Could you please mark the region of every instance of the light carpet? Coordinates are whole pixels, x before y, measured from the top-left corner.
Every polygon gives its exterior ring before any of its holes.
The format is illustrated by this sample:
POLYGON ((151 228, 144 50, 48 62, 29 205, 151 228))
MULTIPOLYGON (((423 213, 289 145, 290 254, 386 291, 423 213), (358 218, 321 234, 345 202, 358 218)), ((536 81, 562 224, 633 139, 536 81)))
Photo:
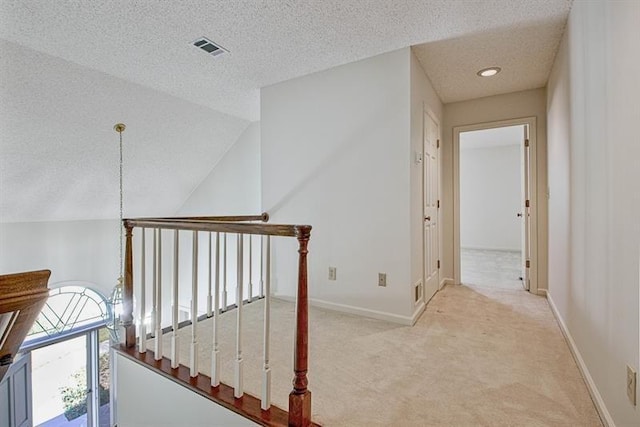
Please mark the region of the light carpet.
MULTIPOLYGON (((326 426, 596 426, 602 425, 580 374, 545 299, 526 292, 465 286, 447 286, 432 299, 423 315, 413 328, 318 308, 310 308, 310 354, 309 387, 312 393, 312 419, 326 426)), ((286 410, 293 376, 293 350, 294 304, 272 299, 271 367, 273 372, 273 403, 286 410)), ((243 312, 243 348, 245 391, 259 397, 261 374, 263 302, 257 301, 245 306, 243 312)), ((236 318, 234 310, 221 316, 220 331, 223 383, 233 385, 236 318)), ((210 374, 211 320, 198 323, 200 373, 210 374)), ((188 365, 190 332, 188 327, 180 330, 180 362, 188 365)), ((169 351, 169 337, 164 336, 165 357, 169 351)))

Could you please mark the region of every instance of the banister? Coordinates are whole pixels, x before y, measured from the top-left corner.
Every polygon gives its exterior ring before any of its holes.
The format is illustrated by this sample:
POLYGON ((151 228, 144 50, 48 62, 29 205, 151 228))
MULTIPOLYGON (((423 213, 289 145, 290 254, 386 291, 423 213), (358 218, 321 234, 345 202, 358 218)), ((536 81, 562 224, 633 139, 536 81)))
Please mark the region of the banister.
POLYGON ((156 219, 123 219, 125 228, 130 227, 158 228, 163 229, 201 231, 234 233, 258 235, 266 235, 288 237, 296 237, 309 233, 312 227, 308 225, 298 225, 264 224, 216 221, 204 220, 178 220, 156 219))
POLYGON ((266 211, 259 215, 247 215, 225 216, 195 216, 173 217, 150 217, 130 218, 133 220, 152 220, 179 221, 202 220, 206 221, 229 222, 241 222, 256 221, 269 222, 269 215, 266 211))
MULTIPOLYGON (((183 230, 224 233, 235 233, 240 236, 249 235, 295 237, 299 244, 298 275, 295 326, 294 372, 293 389, 289 396, 289 405, 288 422, 289 426, 311 426, 311 393, 308 389, 308 285, 307 248, 312 227, 307 225, 253 223, 248 221, 269 221, 267 212, 259 216, 237 216, 158 218, 139 218, 123 219, 123 225, 126 230, 126 241, 122 323, 125 328, 125 348, 132 348, 136 346, 135 325, 133 321, 133 263, 132 236, 134 227, 171 230, 183 230)), ((239 244, 238 281, 242 284, 242 240, 239 244)), ((242 396, 241 381, 236 380, 235 398, 242 396)), ((195 274, 196 268, 194 266, 192 295, 197 295, 195 274)), ((241 313, 242 289, 240 284, 238 295, 240 299, 238 313, 241 313)), ((241 347, 237 345, 237 362, 241 364, 241 347)), ((197 317, 197 302, 192 307, 192 318, 197 317)), ((197 233, 193 239, 195 257, 197 255, 197 233)), ((162 353, 156 349, 155 360, 162 359, 162 353)), ((162 331, 157 331, 155 341, 160 342, 162 331)), ((238 320, 238 330, 240 330, 240 320, 238 320)), ((190 364, 195 368, 195 360, 190 364)), ((195 321, 192 325, 195 332, 195 321)), ((191 376, 195 375, 192 368, 191 376)))

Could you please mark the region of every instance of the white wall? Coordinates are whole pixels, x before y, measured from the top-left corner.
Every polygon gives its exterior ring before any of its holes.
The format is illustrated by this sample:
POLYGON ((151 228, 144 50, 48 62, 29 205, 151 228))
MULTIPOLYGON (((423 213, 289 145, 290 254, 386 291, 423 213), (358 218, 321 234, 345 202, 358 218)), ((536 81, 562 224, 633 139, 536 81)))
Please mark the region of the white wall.
POLYGON ((253 422, 239 415, 136 363, 118 354, 116 362, 117 368, 117 394, 118 398, 117 423, 118 427, 141 427, 146 426, 171 427, 188 426, 192 427, 217 426, 223 427, 248 426, 257 426, 253 422))
POLYGON ((208 176, 201 182, 177 212, 177 216, 196 215, 249 215, 260 214, 261 201, 260 172, 260 122, 254 122, 244 131, 235 143, 216 165, 212 169, 208 176))
POLYGON ((444 107, 443 147, 441 151, 443 171, 442 176, 442 209, 444 234, 443 239, 443 266, 442 271, 446 278, 454 278, 453 268, 454 252, 453 231, 454 227, 453 180, 453 127, 527 117, 537 117, 537 155, 538 173, 537 177, 538 201, 537 213, 538 217, 538 289, 546 289, 547 285, 547 168, 546 159, 547 155, 546 126, 546 90, 542 88, 447 104, 444 107))
MULTIPOLYGON (((256 215, 261 213, 260 122, 253 122, 242 134, 238 140, 215 166, 207 177, 194 191, 179 210, 176 216, 203 215, 256 215)), ((180 277, 181 289, 179 293, 180 305, 187 310, 190 306, 192 273, 191 260, 192 242, 191 233, 182 232, 180 240, 180 277)), ((208 233, 199 233, 199 310, 202 315, 206 310, 208 270, 207 256, 208 252, 208 233)), ((236 260, 236 236, 229 235, 227 241, 228 260, 227 265, 228 298, 230 303, 235 302, 237 265, 236 260)), ((253 268, 252 274, 255 290, 259 281, 259 255, 258 250, 259 238, 254 237, 253 268)), ((165 257, 166 277, 171 277, 173 260, 170 255, 165 257)), ((168 242, 167 254, 171 254, 173 246, 172 236, 167 236, 171 238, 168 242)), ((245 236, 245 258, 248 263, 248 236, 245 236)), ((168 279, 164 284, 165 292, 171 293, 171 284, 168 279)), ((248 296, 248 282, 247 280, 244 296, 248 296)), ((212 245, 215 254, 215 236, 212 245)), ((248 275, 248 270, 244 273, 246 281, 248 275)))
MULTIPOLYGON (((423 135, 424 119, 423 114, 425 110, 433 115, 438 124, 442 126, 442 104, 424 70, 412 51, 410 61, 410 91, 411 113, 410 122, 410 151, 409 155, 410 173, 410 220, 411 256, 411 283, 415 285, 423 280, 423 225, 423 163, 415 163, 415 153, 423 151, 423 135)), ((412 304, 414 299, 412 292, 411 297, 412 304)))
POLYGON ((640 143, 638 136, 640 84, 638 78, 640 74, 640 3, 631 1, 611 2, 574 2, 565 36, 551 75, 548 87, 549 135, 549 180, 550 192, 549 215, 549 242, 551 261, 549 271, 549 294, 583 361, 589 383, 596 389, 596 402, 601 403, 604 417, 611 425, 624 426, 640 425, 640 410, 627 400, 625 382, 625 366, 630 365, 637 371, 640 366, 640 327, 639 308, 640 266, 640 143))
POLYGON ((0 274, 43 269, 52 270, 49 285, 62 281, 77 280, 90 282, 106 296, 109 295, 119 276, 119 220, 94 220, 89 221, 0 223, 0 274))
POLYGON ((460 155, 460 231, 461 248, 468 248, 521 251, 521 220, 515 215, 522 210, 521 183, 521 145, 476 148, 472 146, 474 141, 465 140, 466 133, 462 133, 460 139, 461 146, 460 155))
MULTIPOLYGON (((77 280, 93 283, 105 296, 109 295, 119 276, 119 220, 108 220, 0 223, 0 274, 39 269, 50 269, 52 273, 49 284, 62 281, 77 280)), ((260 127, 257 121, 249 126, 202 183, 195 189, 176 215, 201 215, 260 214, 260 127)), ((182 232, 180 240, 181 250, 181 285, 180 300, 182 306, 189 307, 191 279, 191 233, 182 232)), ((171 294, 173 262, 173 232, 163 232, 163 288, 166 296, 171 294)), ((206 282, 208 271, 205 256, 208 245, 207 235, 201 233, 199 244, 201 258, 199 273, 201 282, 200 313, 206 311, 206 282)), ((228 246, 229 260, 228 268, 229 300, 235 299, 235 239, 230 237, 228 246)), ((136 267, 135 281, 139 285, 140 229, 134 229, 134 263, 136 267)), ((147 230, 147 257, 149 276, 151 269, 152 233, 147 230)), ((166 298, 164 302, 164 325, 170 322, 169 311, 172 299, 166 298)), ((259 274, 257 253, 254 253, 253 283, 258 283, 259 274)), ((147 309, 151 309, 151 294, 149 281, 147 309)), ((257 247, 259 241, 253 240, 257 247)))
MULTIPOLYGON (((410 48, 389 53, 263 88, 261 94, 262 160, 262 207, 272 215, 273 222, 313 225, 309 249, 310 274, 309 291, 312 298, 332 304, 359 308, 362 314, 385 313, 404 322, 412 316, 410 264, 410 174, 409 125, 410 103, 410 48), (377 286, 378 272, 387 272, 387 288, 377 286), (327 281, 329 265, 337 267, 337 281, 327 281)), ((294 295, 297 271, 296 243, 291 239, 275 246, 275 292, 284 295, 294 295)))

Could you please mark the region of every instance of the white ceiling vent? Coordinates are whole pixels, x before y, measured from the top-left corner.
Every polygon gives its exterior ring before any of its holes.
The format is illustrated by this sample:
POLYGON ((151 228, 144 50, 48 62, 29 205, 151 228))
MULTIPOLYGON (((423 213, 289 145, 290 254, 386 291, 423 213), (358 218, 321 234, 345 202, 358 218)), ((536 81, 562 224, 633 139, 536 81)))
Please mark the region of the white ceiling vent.
POLYGON ((194 41, 193 45, 199 48, 213 56, 218 56, 228 51, 222 47, 208 39, 204 37, 201 37, 194 41))

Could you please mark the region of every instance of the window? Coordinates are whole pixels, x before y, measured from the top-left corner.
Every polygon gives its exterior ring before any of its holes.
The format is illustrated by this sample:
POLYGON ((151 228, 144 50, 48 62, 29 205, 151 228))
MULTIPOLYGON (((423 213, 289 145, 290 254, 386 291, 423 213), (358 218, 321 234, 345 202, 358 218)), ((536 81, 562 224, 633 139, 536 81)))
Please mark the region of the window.
POLYGON ((110 314, 108 300, 100 293, 83 282, 68 282, 51 290, 47 301, 20 350, 31 353, 31 372, 33 411, 33 426, 45 426, 83 425, 94 427, 110 426, 110 363, 109 359, 110 337, 109 331, 105 326, 109 324, 110 314))

